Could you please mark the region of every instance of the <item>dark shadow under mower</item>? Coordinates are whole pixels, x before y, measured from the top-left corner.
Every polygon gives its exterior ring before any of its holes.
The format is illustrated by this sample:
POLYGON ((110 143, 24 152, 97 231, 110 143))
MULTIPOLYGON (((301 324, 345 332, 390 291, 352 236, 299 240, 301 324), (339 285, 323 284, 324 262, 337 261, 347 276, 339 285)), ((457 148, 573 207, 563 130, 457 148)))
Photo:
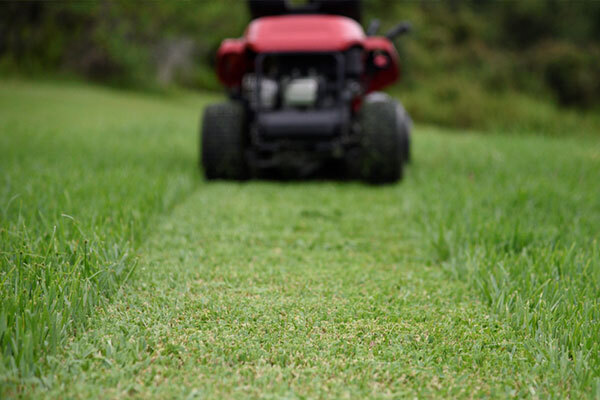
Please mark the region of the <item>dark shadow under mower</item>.
POLYGON ((409 116, 401 104, 378 90, 391 84, 399 78, 399 61, 391 39, 409 29, 407 23, 400 24, 385 37, 374 36, 378 23, 372 23, 366 36, 355 19, 359 19, 358 2, 347 0, 313 1, 308 8, 290 9, 284 1, 270 0, 269 4, 276 12, 274 17, 262 14, 250 24, 244 38, 225 40, 218 51, 217 70, 220 80, 228 88, 229 101, 206 107, 201 128, 201 164, 207 179, 243 180, 253 178, 325 178, 361 180, 372 183, 393 183, 402 178, 404 164, 410 160, 410 139, 412 123, 409 116), (330 15, 336 7, 355 16, 330 15), (326 14, 318 14, 319 10, 326 10, 326 14))

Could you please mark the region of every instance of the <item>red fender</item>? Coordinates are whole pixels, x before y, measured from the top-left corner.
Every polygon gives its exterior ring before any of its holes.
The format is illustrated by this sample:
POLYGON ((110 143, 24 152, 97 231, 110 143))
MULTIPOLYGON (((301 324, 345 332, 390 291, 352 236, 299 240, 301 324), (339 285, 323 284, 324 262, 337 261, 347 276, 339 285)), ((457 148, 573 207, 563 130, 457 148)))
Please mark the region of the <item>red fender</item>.
POLYGON ((396 82, 400 77, 400 73, 399 58, 396 50, 392 42, 388 39, 384 37, 368 37, 364 42, 364 48, 367 54, 367 57, 371 59, 375 65, 376 69, 372 75, 364 76, 367 83, 367 93, 379 90, 396 82))
POLYGON ((242 78, 249 66, 249 63, 246 58, 246 39, 225 39, 222 43, 217 54, 217 74, 220 81, 227 87, 236 87, 241 85, 242 78))

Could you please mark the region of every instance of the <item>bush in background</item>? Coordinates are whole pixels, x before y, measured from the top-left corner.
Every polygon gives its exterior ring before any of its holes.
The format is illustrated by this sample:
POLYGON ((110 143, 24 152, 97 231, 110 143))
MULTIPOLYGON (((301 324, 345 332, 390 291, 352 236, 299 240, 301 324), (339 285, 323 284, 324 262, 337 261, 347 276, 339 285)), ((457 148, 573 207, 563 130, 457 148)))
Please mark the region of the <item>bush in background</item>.
MULTIPOLYGON (((561 2, 532 0, 500 3, 484 0, 473 3, 457 0, 446 3, 365 0, 365 25, 373 16, 382 19, 383 32, 400 20, 407 19, 413 22, 415 31, 397 41, 403 65, 404 81, 396 88, 417 120, 465 128, 484 128, 511 125, 513 121, 529 121, 525 126, 543 125, 543 120, 555 120, 549 125, 555 131, 568 131, 554 115, 563 107, 586 111, 597 109, 600 105, 600 2, 561 2), (529 97, 528 105, 536 110, 520 110, 523 101, 515 99, 515 95, 529 97)), ((139 89, 156 89, 175 86, 197 89, 220 90, 214 71, 214 55, 222 39, 241 35, 249 20, 245 2, 237 0, 191 2, 134 2, 105 0, 79 3, 9 2, 1 4, 0 25, 0 71, 23 75, 58 74, 73 75, 108 84, 139 89)))

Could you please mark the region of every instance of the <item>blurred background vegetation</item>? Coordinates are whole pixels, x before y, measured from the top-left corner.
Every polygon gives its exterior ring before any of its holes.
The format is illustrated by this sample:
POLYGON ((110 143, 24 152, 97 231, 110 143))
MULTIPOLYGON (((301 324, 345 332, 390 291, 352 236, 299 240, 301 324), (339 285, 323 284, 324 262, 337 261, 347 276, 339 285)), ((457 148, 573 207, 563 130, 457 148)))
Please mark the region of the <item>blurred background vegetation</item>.
MULTIPOLYGON (((365 26, 374 16, 382 20, 382 33, 400 20, 411 20, 414 32, 397 40, 397 46, 403 62, 404 80, 390 90, 400 96, 416 121, 456 127, 522 132, 531 131, 553 134, 572 134, 600 131, 600 2, 527 0, 518 2, 466 1, 455 0, 446 2, 417 1, 364 0, 365 26)), ((159 91, 180 87, 202 90, 220 90, 213 69, 216 49, 223 38, 241 36, 250 18, 244 0, 149 2, 116 0, 86 2, 4 2, 0 7, 0 73, 5 76, 81 78, 120 87, 159 91)))

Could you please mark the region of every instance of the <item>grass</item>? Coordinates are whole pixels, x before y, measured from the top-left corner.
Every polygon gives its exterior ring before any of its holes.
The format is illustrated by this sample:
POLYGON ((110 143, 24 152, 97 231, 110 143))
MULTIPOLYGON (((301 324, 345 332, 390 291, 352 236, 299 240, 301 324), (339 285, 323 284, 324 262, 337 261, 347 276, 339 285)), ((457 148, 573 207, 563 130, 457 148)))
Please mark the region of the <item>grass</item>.
POLYGON ((595 109, 585 111, 572 108, 561 108, 551 98, 540 96, 536 97, 512 90, 503 90, 491 89, 473 80, 470 75, 451 77, 443 74, 439 79, 427 78, 427 86, 408 89, 401 85, 392 92, 400 98, 415 120, 443 126, 467 129, 477 129, 483 132, 502 134, 540 133, 546 136, 595 136, 600 130, 600 113, 595 109))
POLYGON ((532 397, 600 397, 600 311, 599 204, 597 186, 600 167, 600 143, 596 137, 507 136, 456 132, 418 126, 415 136, 414 162, 401 185, 377 187, 335 182, 276 183, 266 182, 201 184, 195 169, 195 132, 198 108, 206 97, 151 98, 86 87, 3 83, 0 90, 2 193, 2 315, 11 318, 2 331, 3 393, 28 397, 190 397, 532 397), (59 315, 54 344, 42 337, 59 315), (133 279, 122 285, 135 264, 133 279))
POLYGON ((196 178, 188 166, 191 159, 185 151, 197 121, 187 118, 193 112, 198 112, 202 102, 183 98, 166 105, 155 99, 129 95, 121 95, 102 89, 87 89, 76 85, 59 89, 51 84, 34 85, 16 82, 3 82, 0 86, 0 287, 1 308, 0 313, 0 375, 6 379, 29 378, 39 375, 46 355, 51 354, 64 343, 65 338, 82 329, 90 312, 127 279, 135 267, 134 247, 144 235, 153 216, 168 209, 194 187, 196 178))

